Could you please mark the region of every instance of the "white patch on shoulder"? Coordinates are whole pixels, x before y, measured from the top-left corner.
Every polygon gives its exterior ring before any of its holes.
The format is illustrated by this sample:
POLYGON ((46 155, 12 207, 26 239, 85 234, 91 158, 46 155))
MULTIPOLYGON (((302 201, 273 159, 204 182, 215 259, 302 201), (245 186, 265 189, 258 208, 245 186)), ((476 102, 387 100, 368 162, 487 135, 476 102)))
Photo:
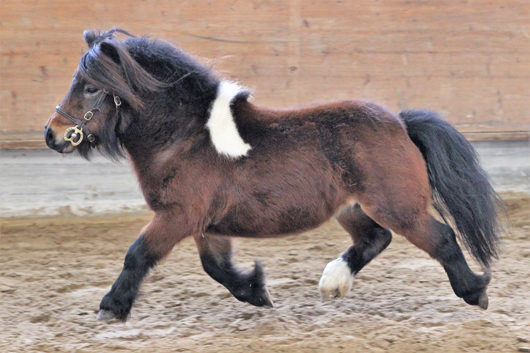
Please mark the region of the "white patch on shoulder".
POLYGON ((234 158, 238 158, 246 155, 251 148, 249 144, 245 143, 240 135, 233 117, 230 106, 232 101, 237 94, 244 89, 234 82, 222 81, 219 85, 216 98, 213 104, 206 127, 209 129, 212 142, 219 153, 234 158))
POLYGON ((329 263, 325 268, 319 284, 319 289, 322 301, 338 298, 343 298, 351 288, 353 284, 354 277, 346 261, 341 256, 339 258, 329 263))

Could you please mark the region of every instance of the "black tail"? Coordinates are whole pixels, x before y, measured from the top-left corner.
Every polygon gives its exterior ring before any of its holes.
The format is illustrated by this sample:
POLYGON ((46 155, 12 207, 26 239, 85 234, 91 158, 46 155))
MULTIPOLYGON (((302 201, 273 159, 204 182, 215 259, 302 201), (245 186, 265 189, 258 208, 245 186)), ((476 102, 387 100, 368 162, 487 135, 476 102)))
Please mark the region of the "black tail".
POLYGON ((433 112, 417 110, 408 110, 399 114, 407 126, 409 136, 421 151, 426 161, 435 208, 445 221, 452 220, 462 241, 476 260, 483 266, 487 268, 498 255, 499 239, 497 235, 499 228, 499 212, 502 207, 502 201, 491 185, 487 175, 480 165, 475 150, 467 140, 454 128, 433 112))

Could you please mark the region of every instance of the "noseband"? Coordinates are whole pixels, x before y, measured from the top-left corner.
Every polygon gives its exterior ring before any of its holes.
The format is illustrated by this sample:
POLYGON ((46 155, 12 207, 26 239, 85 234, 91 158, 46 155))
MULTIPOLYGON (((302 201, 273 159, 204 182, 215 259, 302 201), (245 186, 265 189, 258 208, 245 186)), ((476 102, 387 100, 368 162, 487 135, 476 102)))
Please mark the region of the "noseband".
MULTIPOLYGON (((83 141, 85 133, 86 133, 87 140, 91 143, 95 142, 95 137, 85 126, 87 122, 91 120, 94 115, 94 111, 101 111, 100 109, 108 92, 104 88, 100 94, 92 109, 91 109, 84 114, 83 119, 79 119, 71 115, 64 111, 60 105, 57 105, 55 109, 56 112, 65 117, 77 125, 66 129, 64 135, 64 139, 70 142, 74 147, 78 145, 83 141)), ((114 102, 118 113, 119 108, 122 104, 120 98, 113 93, 114 102)))

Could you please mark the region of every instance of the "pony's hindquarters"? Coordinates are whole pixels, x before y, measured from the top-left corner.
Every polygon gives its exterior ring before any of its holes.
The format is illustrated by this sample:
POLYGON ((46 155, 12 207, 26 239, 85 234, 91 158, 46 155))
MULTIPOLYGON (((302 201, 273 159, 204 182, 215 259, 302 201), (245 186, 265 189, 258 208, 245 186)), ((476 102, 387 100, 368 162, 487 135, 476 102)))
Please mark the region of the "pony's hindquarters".
MULTIPOLYGON (((481 264, 489 264, 492 256, 496 255, 496 240, 492 224, 496 224, 496 214, 494 208, 495 195, 489 184, 485 186, 481 177, 484 175, 474 159, 467 161, 468 165, 459 170, 453 170, 460 165, 450 161, 456 152, 466 156, 474 156, 470 150, 454 136, 454 132, 445 130, 445 125, 435 125, 443 130, 445 141, 435 136, 438 132, 418 121, 412 122, 405 117, 410 138, 405 130, 375 134, 371 140, 358 144, 355 156, 358 167, 362 169, 362 183, 355 196, 365 214, 381 227, 388 228, 399 234, 440 262, 447 273, 455 294, 465 300, 468 304, 477 305, 485 309, 488 304, 486 289, 490 279, 489 270, 483 275, 475 275, 469 267, 457 242, 455 233, 449 225, 438 222, 430 213, 434 195, 435 208, 440 209, 440 192, 446 201, 444 206, 463 229, 468 231, 474 222, 481 222, 483 217, 481 211, 495 220, 485 224, 476 224, 483 237, 478 236, 474 233, 464 232, 458 228, 463 238, 471 245, 470 249, 481 264), (457 182, 461 179, 465 179, 464 184, 470 188, 464 191, 460 189, 450 190, 446 186, 457 182), (462 221, 462 215, 454 212, 461 209, 464 205, 473 208, 462 214, 472 214, 462 221), (469 198, 473 201, 466 203, 462 201, 469 198), (487 203, 483 210, 480 203, 487 203), (447 163, 441 167, 436 163, 447 163), (482 191, 482 195, 474 195, 482 191), (418 143, 419 138, 423 144, 418 143), (478 185, 468 186, 474 183, 478 185)), ((349 258, 348 263, 355 264, 362 260, 359 253, 356 258, 349 258)), ((371 239, 367 232, 363 239, 354 240, 355 245, 371 239)), ((355 267, 350 265, 351 274, 355 274, 355 267)))

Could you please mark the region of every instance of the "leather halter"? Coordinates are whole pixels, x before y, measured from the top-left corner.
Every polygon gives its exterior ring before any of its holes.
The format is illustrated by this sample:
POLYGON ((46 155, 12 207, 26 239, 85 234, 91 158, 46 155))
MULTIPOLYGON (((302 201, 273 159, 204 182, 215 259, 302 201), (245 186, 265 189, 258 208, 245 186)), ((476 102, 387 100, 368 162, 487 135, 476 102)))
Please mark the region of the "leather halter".
MULTIPOLYGON (((87 122, 91 120, 94 115, 94 111, 101 111, 100 108, 104 101, 104 99, 108 93, 104 88, 100 94, 100 95, 95 103, 93 108, 88 111, 84 114, 83 119, 79 119, 71 115, 64 111, 60 105, 57 105, 55 109, 56 112, 65 117, 77 125, 66 129, 64 135, 64 139, 70 142, 74 147, 79 145, 83 141, 85 133, 89 143, 93 143, 95 141, 95 137, 85 126, 87 122)), ((115 106, 116 106, 117 112, 122 103, 119 97, 113 94, 115 106)))

